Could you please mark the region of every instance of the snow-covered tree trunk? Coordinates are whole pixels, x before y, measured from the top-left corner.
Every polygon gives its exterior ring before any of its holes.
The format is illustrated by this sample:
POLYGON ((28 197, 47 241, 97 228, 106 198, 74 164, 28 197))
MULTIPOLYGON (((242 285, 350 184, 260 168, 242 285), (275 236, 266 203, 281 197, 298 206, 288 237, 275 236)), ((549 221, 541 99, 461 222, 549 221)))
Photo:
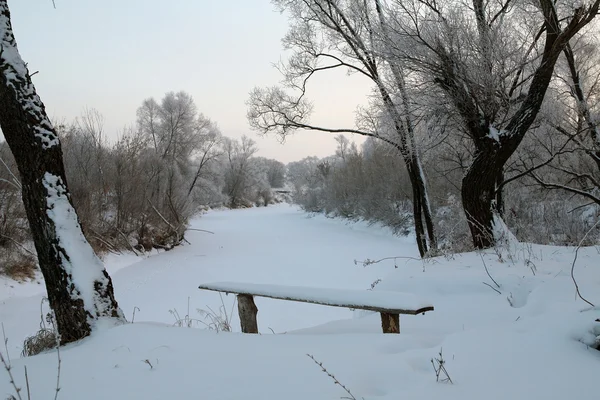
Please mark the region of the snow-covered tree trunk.
POLYGON ((39 264, 45 280, 50 305, 55 314, 62 345, 89 336, 95 320, 101 317, 111 317, 125 320, 114 296, 112 282, 102 263, 84 237, 67 188, 60 142, 46 113, 44 105, 36 92, 26 65, 19 53, 12 29, 7 1, 0 0, 0 126, 17 163, 21 178, 23 200, 38 256, 39 264))
MULTIPOLYGON (((411 182, 413 193, 414 216, 418 247, 422 258, 428 251, 425 237, 425 230, 427 231, 429 242, 429 250, 437 251, 437 239, 434 225, 431 205, 429 199, 425 176, 422 165, 415 138, 414 123, 411 113, 404 74, 400 65, 393 61, 388 61, 389 67, 393 77, 396 87, 399 92, 403 110, 404 118, 401 117, 395 109, 395 107, 390 110, 395 115, 399 123, 404 122, 404 129, 398 133, 405 137, 404 142, 409 144, 410 153, 403 152, 405 156, 405 161, 411 182), (423 217, 426 229, 423 226, 423 217)), ((386 22, 383 10, 380 0, 375 0, 375 7, 379 20, 380 26, 385 44, 389 47, 393 42, 390 38, 388 23, 386 22)), ((407 148, 406 143, 403 147, 407 148)))
POLYGON ((463 179, 461 189, 463 205, 475 248, 488 248, 494 246, 496 242, 494 235, 494 216, 497 210, 495 202, 496 198, 497 178, 501 173, 507 159, 513 151, 506 146, 502 149, 500 145, 490 143, 482 144, 478 149, 470 167, 463 179))

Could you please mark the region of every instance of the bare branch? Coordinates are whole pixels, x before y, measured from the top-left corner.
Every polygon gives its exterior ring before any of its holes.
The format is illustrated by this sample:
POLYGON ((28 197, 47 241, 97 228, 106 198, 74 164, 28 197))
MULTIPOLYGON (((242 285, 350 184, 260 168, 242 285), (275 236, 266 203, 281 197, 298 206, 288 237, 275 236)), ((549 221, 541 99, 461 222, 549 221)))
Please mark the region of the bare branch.
POLYGON ((578 255, 578 252, 589 233, 593 230, 600 224, 600 220, 598 220, 585 234, 579 243, 575 251, 575 253, 571 268, 571 277, 576 289, 576 293, 579 298, 591 306, 595 308, 595 305, 583 297, 580 291, 580 289, 574 275, 574 270, 578 255))

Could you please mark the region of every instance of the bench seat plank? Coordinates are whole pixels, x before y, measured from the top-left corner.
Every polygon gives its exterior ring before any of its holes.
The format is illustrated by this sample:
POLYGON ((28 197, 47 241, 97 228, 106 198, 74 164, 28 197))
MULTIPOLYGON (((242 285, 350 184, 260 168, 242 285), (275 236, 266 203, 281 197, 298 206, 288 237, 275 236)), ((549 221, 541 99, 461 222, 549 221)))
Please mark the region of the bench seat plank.
POLYGON ((414 315, 434 310, 432 304, 418 299, 414 294, 388 291, 351 290, 278 285, 231 282, 215 282, 200 285, 199 289, 244 295, 248 295, 331 306, 367 310, 390 314, 405 314, 414 315))

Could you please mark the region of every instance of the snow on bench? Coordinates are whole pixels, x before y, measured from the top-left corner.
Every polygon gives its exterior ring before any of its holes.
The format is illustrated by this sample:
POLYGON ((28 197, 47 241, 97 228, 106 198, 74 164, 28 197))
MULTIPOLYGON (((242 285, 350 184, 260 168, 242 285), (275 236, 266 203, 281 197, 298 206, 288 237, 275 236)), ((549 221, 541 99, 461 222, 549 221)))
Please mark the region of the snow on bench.
POLYGON ((262 284, 228 282, 218 282, 199 285, 199 289, 236 294, 238 299, 238 309, 243 333, 258 333, 256 317, 258 310, 253 300, 254 296, 347 308, 375 311, 381 313, 382 327, 384 333, 399 333, 399 314, 418 315, 435 309, 430 303, 418 299, 414 294, 386 291, 353 290, 262 284))

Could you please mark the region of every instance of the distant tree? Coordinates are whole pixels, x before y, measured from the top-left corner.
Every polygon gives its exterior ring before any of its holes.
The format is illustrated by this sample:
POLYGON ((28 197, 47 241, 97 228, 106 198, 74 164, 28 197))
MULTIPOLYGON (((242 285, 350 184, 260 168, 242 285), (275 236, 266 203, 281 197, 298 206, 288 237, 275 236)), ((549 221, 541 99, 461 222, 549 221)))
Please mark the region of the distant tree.
POLYGON ((282 188, 285 183, 285 173, 286 169, 285 164, 279 161, 273 159, 269 159, 262 157, 255 157, 255 163, 264 173, 268 182, 270 188, 282 188))
POLYGON ((192 193, 198 182, 202 180, 209 173, 210 167, 223 153, 221 146, 223 138, 218 127, 209 119, 200 114, 197 119, 195 136, 198 143, 195 151, 193 155, 195 158, 195 172, 191 183, 188 190, 188 197, 192 193))
MULTIPOLYGON (((145 190, 140 200, 146 204, 148 214, 154 214, 168 226, 165 234, 173 239, 168 246, 179 243, 183 238, 186 223, 194 211, 194 192, 200 184, 205 182, 205 177, 222 152, 220 146, 222 139, 219 129, 210 119, 199 113, 191 95, 183 91, 166 93, 160 103, 152 98, 145 99, 137 111, 137 129, 145 146, 143 161, 144 167, 141 178, 145 183, 145 190)), ((150 227, 141 224, 142 237, 150 227)))
POLYGON ((297 192, 304 188, 314 186, 316 179, 317 164, 319 163, 318 157, 311 156, 298 161, 288 163, 286 167, 286 176, 287 182, 291 184, 297 192))
POLYGON ((63 151, 63 161, 69 184, 69 189, 80 219, 85 230, 89 228, 103 225, 109 215, 108 211, 109 193, 109 179, 107 175, 110 169, 109 149, 105 139, 104 126, 104 117, 95 109, 85 109, 82 115, 69 125, 58 125, 56 130, 61 142, 63 151))
POLYGON ((241 141, 227 138, 224 143, 224 153, 225 161, 224 182, 223 193, 227 195, 229 199, 229 207, 236 208, 246 205, 248 200, 247 196, 252 185, 249 167, 251 157, 256 153, 257 149, 253 140, 246 136, 243 136, 241 141))
POLYGON ((111 317, 122 321, 124 317, 114 297, 112 282, 102 263, 96 255, 84 236, 68 190, 62 158, 61 144, 55 130, 46 113, 44 105, 37 94, 26 65, 19 54, 11 23, 7 0, 0 0, 0 126, 14 156, 20 175, 22 187, 22 196, 42 273, 43 273, 50 305, 54 311, 62 345, 90 335, 94 321, 100 317, 111 317))

